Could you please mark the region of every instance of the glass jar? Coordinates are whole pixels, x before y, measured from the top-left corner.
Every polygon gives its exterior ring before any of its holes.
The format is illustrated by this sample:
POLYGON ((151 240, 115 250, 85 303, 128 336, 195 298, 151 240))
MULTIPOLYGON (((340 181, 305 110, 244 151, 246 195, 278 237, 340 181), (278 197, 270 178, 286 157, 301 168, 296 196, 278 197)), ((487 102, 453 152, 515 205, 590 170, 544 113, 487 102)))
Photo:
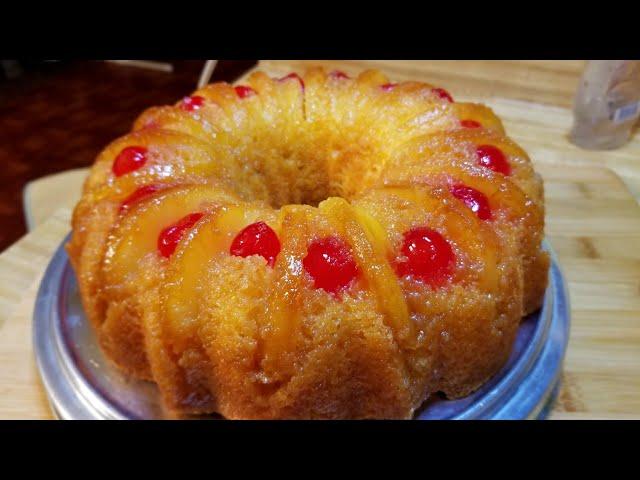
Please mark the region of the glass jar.
POLYGON ((640 60, 592 60, 587 63, 574 100, 574 123, 569 139, 575 144, 586 149, 601 150, 618 148, 628 141, 634 125, 640 114, 640 60))

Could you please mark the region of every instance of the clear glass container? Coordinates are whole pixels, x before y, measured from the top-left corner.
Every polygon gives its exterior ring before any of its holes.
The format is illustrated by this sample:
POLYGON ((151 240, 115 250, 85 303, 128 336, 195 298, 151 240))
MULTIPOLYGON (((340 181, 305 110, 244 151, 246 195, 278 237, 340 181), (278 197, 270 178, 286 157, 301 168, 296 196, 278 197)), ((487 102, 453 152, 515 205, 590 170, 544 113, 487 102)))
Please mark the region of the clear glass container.
POLYGON ((629 139, 635 123, 640 115, 640 60, 591 60, 587 63, 577 90, 574 102, 574 123, 570 135, 571 142, 583 148, 595 150, 615 149, 626 143, 629 139))

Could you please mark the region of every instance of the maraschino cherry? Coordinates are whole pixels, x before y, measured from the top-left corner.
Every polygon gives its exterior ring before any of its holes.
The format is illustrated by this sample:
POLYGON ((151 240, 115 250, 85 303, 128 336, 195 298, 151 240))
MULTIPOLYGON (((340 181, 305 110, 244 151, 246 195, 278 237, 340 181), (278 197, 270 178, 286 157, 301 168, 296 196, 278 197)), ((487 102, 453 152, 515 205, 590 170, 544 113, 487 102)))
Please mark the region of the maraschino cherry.
POLYGON ((488 168, 496 172, 501 173, 506 176, 511 175, 511 167, 507 160, 507 159, 503 152, 498 148, 492 145, 482 145, 477 147, 476 151, 479 164, 488 168))
POLYGON ((256 95, 257 93, 253 88, 246 86, 241 85, 239 86, 234 87, 234 89, 238 97, 242 99, 250 97, 256 95))
POLYGON ((460 121, 460 125, 464 128, 474 129, 475 128, 481 128, 481 123, 475 120, 469 119, 465 119, 460 121))
POLYGON ((450 187, 450 191, 452 195, 460 200, 468 207, 482 220, 489 220, 492 218, 492 214, 487 197, 481 192, 471 187, 461 184, 457 184, 450 187))
POLYGON ((431 286, 435 287, 440 286, 450 279, 455 265, 455 255, 449 243, 439 232, 427 227, 416 227, 406 232, 405 231, 401 252, 404 258, 396 262, 396 271, 401 276, 410 276, 431 286))
POLYGON ((446 100, 451 103, 455 102, 454 101, 452 97, 448 91, 442 88, 433 88, 432 91, 435 94, 440 98, 446 100))
POLYGON ((158 184, 151 184, 140 187, 136 190, 125 199, 122 202, 120 206, 120 212, 127 210, 133 206, 146 198, 163 189, 168 187, 166 185, 158 184))
POLYGON ((112 170, 115 176, 119 177, 139 169, 147 162, 147 148, 140 146, 130 146, 125 148, 118 154, 113 163, 112 170))
POLYGON ((348 79, 350 78, 347 74, 342 71, 338 70, 333 70, 335 71, 330 72, 329 76, 332 78, 337 79, 348 79))
POLYGON ((305 85, 304 81, 297 73, 293 72, 279 79, 280 82, 283 82, 289 79, 293 79, 298 81, 303 91, 304 91, 305 87, 305 85))
POLYGON ((275 263, 277 255, 279 254, 281 247, 277 234, 264 222, 260 221, 249 225, 239 232, 234 239, 230 248, 230 253, 235 256, 246 257, 253 255, 259 255, 266 259, 269 266, 273 267, 275 263))
POLYGON ((186 111, 191 112, 198 110, 203 106, 205 101, 204 97, 200 96, 191 96, 189 97, 185 97, 180 104, 180 108, 186 111))
POLYGON ((349 247, 340 239, 334 236, 330 236, 313 241, 308 247, 307 254, 303 260, 303 264, 304 268, 314 281, 315 288, 320 288, 330 293, 335 294, 349 286, 358 275, 358 268, 351 254, 349 247))
POLYGON ((187 230, 193 227, 197 221, 203 217, 203 213, 198 212, 196 213, 192 213, 184 217, 177 222, 163 229, 159 235, 157 244, 159 252, 163 257, 168 258, 173 254, 178 244, 187 230))

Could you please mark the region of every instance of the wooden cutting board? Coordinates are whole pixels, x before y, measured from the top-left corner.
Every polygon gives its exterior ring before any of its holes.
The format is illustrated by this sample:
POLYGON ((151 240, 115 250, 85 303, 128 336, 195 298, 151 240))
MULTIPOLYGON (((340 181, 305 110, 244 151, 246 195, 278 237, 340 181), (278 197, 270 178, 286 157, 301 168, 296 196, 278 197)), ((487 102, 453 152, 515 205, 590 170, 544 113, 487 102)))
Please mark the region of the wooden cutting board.
MULTIPOLYGON (((613 168, 620 173, 620 159, 628 162, 623 170, 625 180, 633 189, 640 170, 630 159, 640 163, 640 142, 636 138, 623 149, 612 152, 585 152, 567 143, 566 134, 571 123, 571 112, 564 107, 538 104, 515 99, 483 98, 504 119, 507 132, 529 152, 545 181, 547 214, 547 236, 557 253, 569 286, 572 318, 571 334, 559 397, 551 413, 551 418, 640 418, 640 206, 613 168)), ((70 208, 63 206, 51 218, 0 255, 0 414, 0 418, 52 418, 36 372, 31 343, 31 318, 36 290, 41 276, 52 254, 69 230, 70 208)), ((273 71, 289 71, 295 67, 288 62, 266 62, 263 67, 273 71)), ((413 67, 414 75, 426 81, 431 81, 419 67, 413 67)), ((455 97, 465 99, 451 88, 455 97)), ((356 67, 347 63, 345 70, 356 67)))

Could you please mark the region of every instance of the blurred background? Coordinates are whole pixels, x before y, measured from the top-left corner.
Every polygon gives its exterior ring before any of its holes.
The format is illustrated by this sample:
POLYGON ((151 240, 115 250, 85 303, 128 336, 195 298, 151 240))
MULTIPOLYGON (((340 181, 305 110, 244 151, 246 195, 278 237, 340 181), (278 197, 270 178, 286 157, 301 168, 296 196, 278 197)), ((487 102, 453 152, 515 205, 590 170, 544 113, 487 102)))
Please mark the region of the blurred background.
MULTIPOLYGON (((99 152, 114 139, 128 132, 134 120, 144 109, 156 105, 172 104, 195 89, 205 61, 163 60, 136 65, 97 61, 47 61, 3 60, 0 74, 0 186, 0 252, 24 235, 27 227, 23 210, 22 193, 27 182, 49 174, 71 169, 90 166, 99 152)), ((222 61, 217 62, 211 81, 233 81, 256 64, 256 61, 222 61)))

